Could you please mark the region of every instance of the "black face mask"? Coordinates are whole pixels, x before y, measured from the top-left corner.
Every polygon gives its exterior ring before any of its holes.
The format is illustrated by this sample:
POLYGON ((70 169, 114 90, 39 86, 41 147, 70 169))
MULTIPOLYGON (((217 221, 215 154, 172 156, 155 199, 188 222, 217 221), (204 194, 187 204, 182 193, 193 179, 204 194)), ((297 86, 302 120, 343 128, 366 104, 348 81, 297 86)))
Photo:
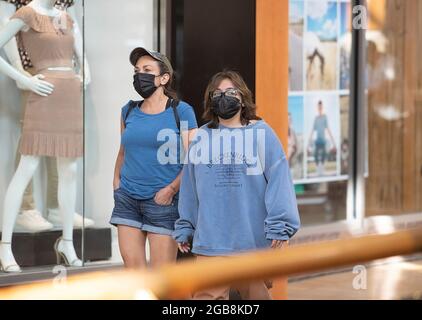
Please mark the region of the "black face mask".
POLYGON ((227 120, 233 117, 238 113, 240 109, 242 104, 238 98, 223 95, 219 97, 217 97, 212 99, 211 106, 212 109, 215 114, 221 118, 227 120))
POLYGON ((155 85, 155 80, 156 76, 152 74, 142 73, 135 73, 134 78, 133 85, 138 94, 145 99, 149 98, 157 89, 155 85))

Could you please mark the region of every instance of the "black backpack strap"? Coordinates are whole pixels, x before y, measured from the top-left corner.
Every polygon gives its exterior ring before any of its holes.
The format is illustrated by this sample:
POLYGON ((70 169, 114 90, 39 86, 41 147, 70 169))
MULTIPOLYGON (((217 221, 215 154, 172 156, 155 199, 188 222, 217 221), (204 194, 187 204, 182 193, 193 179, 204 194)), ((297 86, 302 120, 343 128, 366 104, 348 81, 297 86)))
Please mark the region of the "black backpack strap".
MULTIPOLYGON (((180 119, 177 108, 178 104, 179 106, 179 101, 174 99, 169 98, 167 104, 166 109, 170 107, 173 109, 175 119, 177 127, 179 131, 181 130, 180 119)), ((129 107, 125 115, 124 120, 125 128, 126 126, 126 121, 128 117, 135 107, 137 107, 143 101, 132 101, 132 99, 129 103, 129 107)))
POLYGON ((178 129, 180 134, 181 126, 180 122, 180 118, 177 108, 178 104, 179 106, 179 101, 175 99, 171 99, 171 100, 170 104, 173 110, 176 123, 178 129))
POLYGON ((125 115, 123 121, 126 128, 126 122, 130 114, 133 110, 133 109, 139 105, 142 101, 135 101, 131 100, 129 103, 129 106, 127 111, 125 115))

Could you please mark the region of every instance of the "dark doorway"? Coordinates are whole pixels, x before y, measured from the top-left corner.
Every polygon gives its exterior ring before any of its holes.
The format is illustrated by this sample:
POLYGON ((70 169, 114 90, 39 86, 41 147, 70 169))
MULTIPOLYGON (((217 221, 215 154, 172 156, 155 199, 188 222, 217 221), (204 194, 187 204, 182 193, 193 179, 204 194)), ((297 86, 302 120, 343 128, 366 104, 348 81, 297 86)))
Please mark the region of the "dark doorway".
POLYGON ((216 73, 224 69, 233 69, 241 73, 253 93, 255 92, 255 0, 215 0, 211 1, 199 0, 171 0, 171 17, 170 22, 171 28, 170 55, 176 71, 177 87, 180 97, 194 107, 199 124, 205 123, 201 119, 203 107, 204 93, 209 80, 216 73))

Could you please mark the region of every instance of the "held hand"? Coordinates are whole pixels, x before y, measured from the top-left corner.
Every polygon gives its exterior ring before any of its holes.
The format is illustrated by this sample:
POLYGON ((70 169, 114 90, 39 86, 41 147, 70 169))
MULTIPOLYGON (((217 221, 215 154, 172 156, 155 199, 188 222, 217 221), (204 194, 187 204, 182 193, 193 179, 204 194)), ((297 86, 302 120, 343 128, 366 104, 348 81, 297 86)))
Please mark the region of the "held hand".
POLYGON ((183 242, 185 243, 178 243, 178 247, 179 249, 182 253, 186 253, 190 252, 190 245, 191 244, 187 243, 183 242))
POLYGON ((288 243, 288 241, 284 240, 272 240, 271 248, 275 249, 279 249, 283 247, 284 245, 288 243))
POLYGON ((54 85, 46 81, 41 80, 45 78, 45 76, 41 74, 37 74, 37 75, 27 78, 19 84, 22 88, 24 90, 29 90, 41 96, 46 97, 52 94, 54 90, 54 85))
POLYGON ((154 200, 157 204, 162 205, 170 205, 176 192, 175 191, 172 187, 168 186, 166 186, 166 187, 157 192, 154 198, 154 200))

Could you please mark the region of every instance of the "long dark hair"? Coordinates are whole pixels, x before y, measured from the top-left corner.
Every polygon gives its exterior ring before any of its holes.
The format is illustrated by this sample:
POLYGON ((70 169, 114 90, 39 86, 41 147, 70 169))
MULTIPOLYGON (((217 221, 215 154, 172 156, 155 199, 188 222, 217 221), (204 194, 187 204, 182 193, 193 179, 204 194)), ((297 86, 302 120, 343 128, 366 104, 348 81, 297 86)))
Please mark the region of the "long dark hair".
POLYGON ((218 116, 214 113, 211 107, 211 93, 217 90, 222 81, 226 79, 230 80, 239 91, 242 98, 243 106, 241 112, 241 121, 242 125, 246 125, 250 123, 251 120, 262 120, 256 114, 256 106, 253 101, 252 91, 250 91, 241 75, 238 72, 230 70, 225 70, 214 75, 211 79, 207 87, 204 98, 204 108, 203 119, 210 122, 208 125, 209 128, 218 128, 219 120, 218 116))

